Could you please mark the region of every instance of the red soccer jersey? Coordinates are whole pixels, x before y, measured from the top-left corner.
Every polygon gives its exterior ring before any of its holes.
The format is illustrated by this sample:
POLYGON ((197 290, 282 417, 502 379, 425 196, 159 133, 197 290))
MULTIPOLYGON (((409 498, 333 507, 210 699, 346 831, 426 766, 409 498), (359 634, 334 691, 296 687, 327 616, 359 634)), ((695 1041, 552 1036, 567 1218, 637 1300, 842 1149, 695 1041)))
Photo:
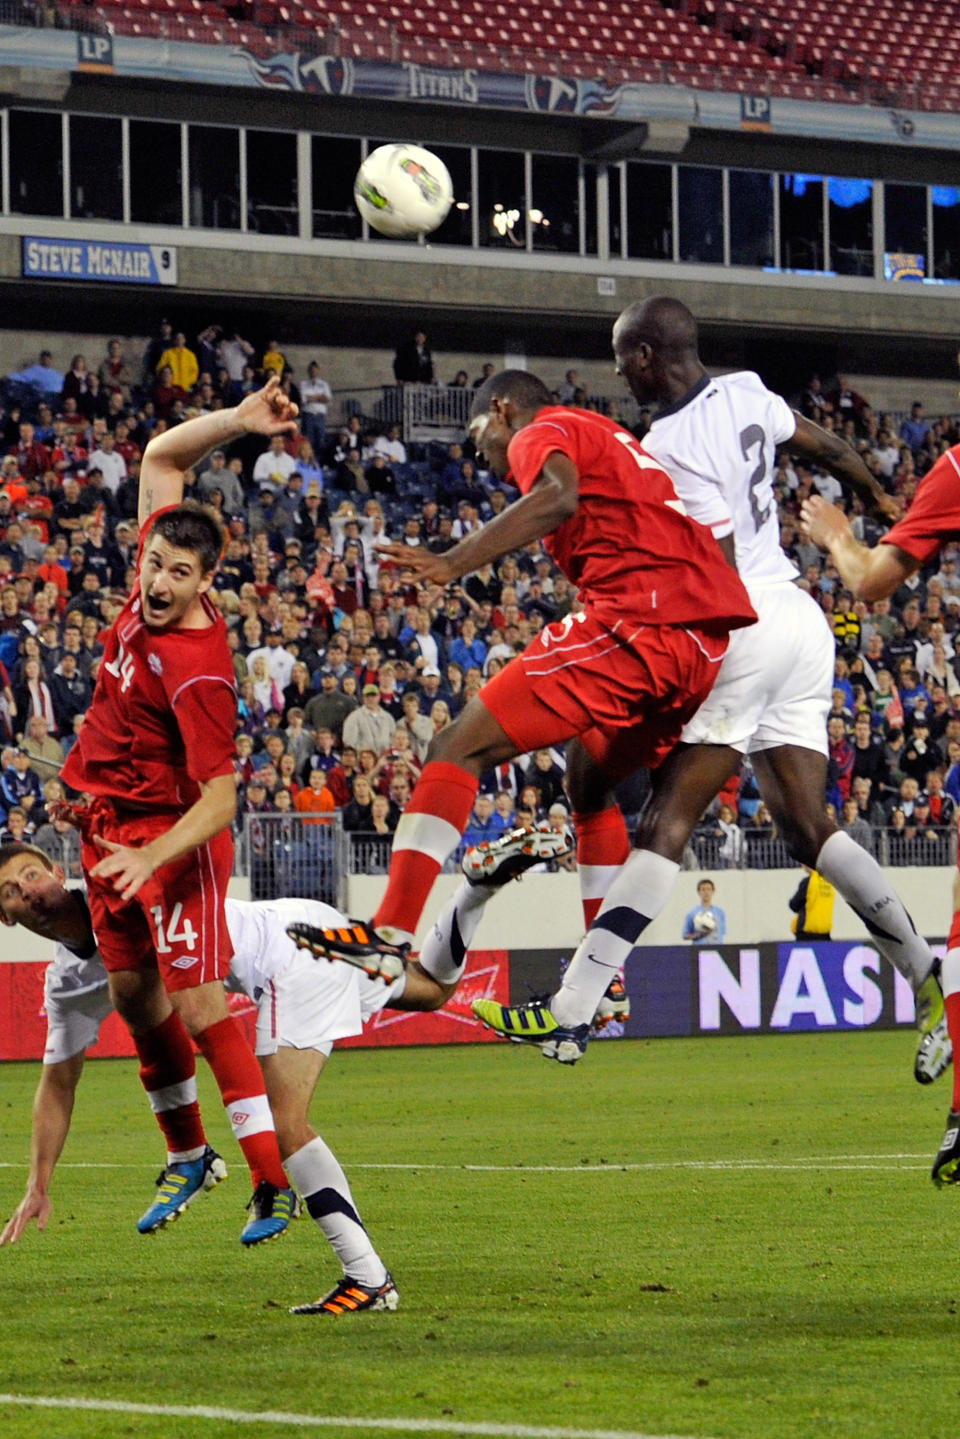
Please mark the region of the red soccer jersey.
POLYGON ((233 772, 237 707, 234 670, 222 618, 205 596, 202 604, 213 623, 202 629, 151 630, 142 620, 139 579, 108 634, 92 703, 78 739, 64 764, 63 779, 71 788, 158 809, 186 809, 200 797, 199 783, 233 772))
POLYGON ((643 625, 691 625, 709 633, 721 633, 753 623, 756 617, 743 586, 709 530, 687 517, 668 476, 628 431, 606 418, 590 412, 551 406, 540 411, 535 421, 518 432, 509 443, 508 460, 516 484, 525 495, 531 489, 551 452, 559 451, 571 458, 579 474, 579 499, 576 512, 543 541, 567 577, 577 586, 585 605, 610 629, 629 642, 631 630, 643 625))
POLYGON ((881 543, 893 544, 921 562, 926 562, 934 556, 942 545, 960 539, 960 444, 941 456, 920 483, 908 513, 882 537, 881 543))

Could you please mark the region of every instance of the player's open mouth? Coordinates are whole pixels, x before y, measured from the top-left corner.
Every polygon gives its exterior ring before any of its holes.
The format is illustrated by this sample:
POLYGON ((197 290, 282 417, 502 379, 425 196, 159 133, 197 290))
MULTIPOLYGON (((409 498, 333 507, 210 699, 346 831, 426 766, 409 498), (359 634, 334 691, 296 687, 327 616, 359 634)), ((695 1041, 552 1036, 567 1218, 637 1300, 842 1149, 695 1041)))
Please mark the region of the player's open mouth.
POLYGON ((152 613, 159 616, 165 613, 170 607, 172 603, 171 599, 148 593, 146 597, 147 606, 152 613))

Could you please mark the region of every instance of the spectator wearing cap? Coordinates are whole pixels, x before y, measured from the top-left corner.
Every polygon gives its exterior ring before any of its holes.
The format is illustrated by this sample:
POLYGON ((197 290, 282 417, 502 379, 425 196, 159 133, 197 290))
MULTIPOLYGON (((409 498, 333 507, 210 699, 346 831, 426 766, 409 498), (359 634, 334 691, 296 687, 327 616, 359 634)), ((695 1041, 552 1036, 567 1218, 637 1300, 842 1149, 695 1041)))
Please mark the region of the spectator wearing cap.
POLYGON ((294 469, 289 475, 284 486, 276 496, 275 511, 277 528, 282 532, 285 538, 292 538, 297 530, 303 495, 303 477, 299 469, 294 469))
POLYGON ((296 657, 284 646, 282 626, 274 625, 266 629, 265 644, 252 650, 246 657, 248 669, 252 672, 256 659, 262 657, 266 664, 268 672, 282 694, 290 683, 292 674, 296 663, 296 657))
POLYGON ((429 715, 438 698, 442 698, 441 691, 441 677, 439 669, 435 666, 427 665, 420 672, 420 687, 419 706, 422 714, 429 715))
POLYGON ((0 778, 0 801, 7 810, 18 804, 29 814, 34 807, 38 808, 42 802, 43 792, 40 777, 32 767, 29 753, 24 748, 18 748, 13 756, 12 763, 4 769, 0 778))
POLYGON ((359 750, 369 748, 379 757, 391 744, 395 723, 393 717, 382 707, 379 686, 372 682, 363 686, 361 706, 348 715, 343 724, 343 742, 359 750))
POLYGON ((342 736, 344 722, 358 707, 356 699, 343 693, 339 688, 336 671, 326 663, 320 670, 320 693, 313 696, 308 702, 304 711, 304 726, 313 732, 324 727, 330 729, 339 741, 342 736))

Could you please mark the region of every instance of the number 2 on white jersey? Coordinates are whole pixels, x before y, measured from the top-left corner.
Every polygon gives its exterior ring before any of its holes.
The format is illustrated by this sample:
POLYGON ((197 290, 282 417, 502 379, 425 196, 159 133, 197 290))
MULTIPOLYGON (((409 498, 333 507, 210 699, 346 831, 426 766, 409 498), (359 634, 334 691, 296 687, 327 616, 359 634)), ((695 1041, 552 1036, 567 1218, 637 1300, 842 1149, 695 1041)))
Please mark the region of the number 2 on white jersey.
POLYGON ((761 509, 759 492, 766 478, 766 456, 765 452, 766 438, 764 430, 758 424, 751 424, 742 430, 739 436, 742 454, 745 460, 749 460, 750 452, 754 445, 758 445, 758 464, 749 477, 748 484, 751 513, 757 532, 770 516, 773 506, 772 492, 761 509))
MULTIPOLYGON (((635 437, 628 432, 618 430, 614 433, 616 440, 621 443, 641 470, 653 469, 665 474, 659 462, 641 450, 635 437)), ((680 514, 686 516, 687 510, 682 500, 676 496, 665 501, 665 505, 680 514)))
POLYGON ((123 643, 119 640, 116 657, 111 661, 105 663, 106 670, 120 681, 121 692, 125 692, 129 688, 133 681, 135 670, 135 661, 133 655, 125 650, 123 643))
POLYGON ((177 902, 174 906, 170 915, 169 924, 165 925, 162 905, 151 907, 151 912, 156 928, 158 953, 170 953, 173 945, 182 942, 188 951, 193 951, 196 945, 197 933, 189 919, 184 919, 182 927, 178 930, 182 915, 183 903, 177 902))

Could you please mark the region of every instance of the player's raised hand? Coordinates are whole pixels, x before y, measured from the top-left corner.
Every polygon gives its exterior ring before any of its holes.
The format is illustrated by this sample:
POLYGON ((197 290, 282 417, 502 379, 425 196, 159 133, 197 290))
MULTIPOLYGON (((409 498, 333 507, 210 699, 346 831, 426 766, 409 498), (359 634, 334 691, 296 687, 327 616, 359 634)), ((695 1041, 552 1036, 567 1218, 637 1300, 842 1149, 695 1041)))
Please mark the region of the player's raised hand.
POLYGON ((851 535, 850 525, 846 516, 838 507, 827 502, 821 496, 812 495, 801 504, 800 523, 803 533, 822 549, 829 549, 835 542, 851 535))
POLYGON ((247 433, 257 433, 269 436, 297 430, 296 419, 299 412, 298 407, 281 388, 279 375, 273 374, 261 390, 248 394, 237 408, 236 419, 247 433))
POLYGON ((93 839, 99 847, 111 851, 93 867, 90 873, 92 877, 112 879, 114 888, 125 901, 130 900, 151 876, 155 868, 146 847, 136 848, 121 845, 97 835, 93 839))
POLYGON ((28 1189, 26 1194, 0 1235, 0 1247, 16 1243, 24 1232, 31 1220, 36 1220, 38 1230, 42 1232, 46 1229, 51 1211, 51 1202, 49 1196, 28 1189))
POLYGON ((897 523, 903 514, 903 507, 900 501, 895 497, 884 494, 875 504, 874 509, 877 518, 884 520, 891 525, 897 523))
POLYGON ((424 547, 413 547, 398 543, 376 542, 375 549, 383 556, 393 560, 403 569, 409 570, 418 582, 445 586, 457 578, 457 573, 445 555, 432 553, 424 547))

